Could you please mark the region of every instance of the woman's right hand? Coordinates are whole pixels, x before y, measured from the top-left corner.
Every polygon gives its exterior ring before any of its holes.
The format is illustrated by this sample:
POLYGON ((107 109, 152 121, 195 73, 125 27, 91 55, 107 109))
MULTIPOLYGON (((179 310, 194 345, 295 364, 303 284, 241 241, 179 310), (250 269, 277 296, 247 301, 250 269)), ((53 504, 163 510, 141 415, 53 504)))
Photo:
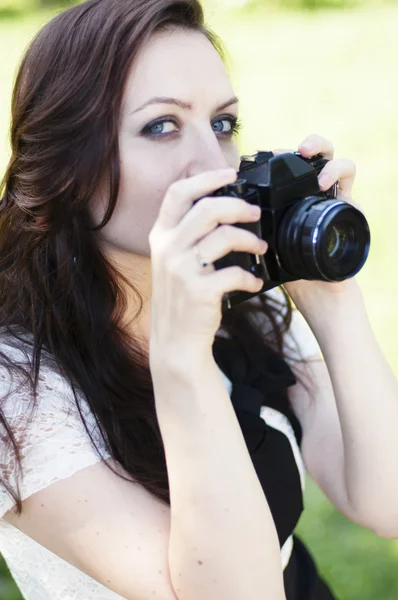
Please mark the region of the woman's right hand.
POLYGON ((232 225, 236 223, 259 221, 260 214, 253 216, 252 205, 240 198, 218 196, 204 197, 221 187, 237 180, 237 173, 232 169, 222 171, 208 171, 192 177, 174 182, 167 190, 158 217, 149 235, 151 254, 152 284, 152 303, 150 353, 160 348, 172 354, 177 353, 181 359, 181 353, 209 354, 222 318, 222 298, 225 293, 237 290, 241 290, 253 293, 260 290, 263 284, 253 275, 239 266, 234 266, 216 270, 212 264, 203 269, 199 264, 193 248, 198 243, 199 254, 212 263, 232 251, 241 251, 264 255, 268 246, 253 233, 232 225))

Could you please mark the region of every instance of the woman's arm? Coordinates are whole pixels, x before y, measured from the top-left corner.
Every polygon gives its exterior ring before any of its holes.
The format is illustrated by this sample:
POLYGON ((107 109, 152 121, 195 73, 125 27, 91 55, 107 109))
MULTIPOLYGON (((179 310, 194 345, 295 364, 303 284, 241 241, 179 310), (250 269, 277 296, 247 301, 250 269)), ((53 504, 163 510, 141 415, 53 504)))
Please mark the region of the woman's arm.
POLYGON ((250 457, 244 438, 218 368, 212 357, 198 368, 182 364, 175 369, 164 368, 164 352, 161 369, 152 369, 158 418, 164 444, 170 486, 171 524, 169 552, 170 576, 178 597, 183 600, 247 600, 285 600, 279 541, 270 510, 250 457))
POLYGON ((302 286, 295 289, 295 300, 318 341, 326 364, 321 361, 295 367, 296 372, 302 375, 310 374, 314 381, 310 395, 300 383, 288 390, 292 405, 303 426, 303 458, 309 472, 339 510, 354 521, 371 529, 383 537, 398 537, 398 383, 379 347, 370 325, 361 291, 356 281, 352 279, 336 286, 332 295, 328 286, 323 287, 317 282, 306 282, 307 287, 302 286), (306 290, 305 301, 300 299, 300 290, 306 290), (311 294, 307 293, 311 286, 311 294))

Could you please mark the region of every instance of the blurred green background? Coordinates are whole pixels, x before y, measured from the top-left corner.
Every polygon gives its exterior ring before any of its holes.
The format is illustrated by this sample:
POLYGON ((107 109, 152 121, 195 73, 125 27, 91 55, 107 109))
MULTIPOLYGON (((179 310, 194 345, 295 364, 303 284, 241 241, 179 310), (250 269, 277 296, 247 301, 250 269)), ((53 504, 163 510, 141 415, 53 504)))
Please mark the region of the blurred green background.
MULTIPOLYGON (((278 148, 295 148, 304 137, 311 133, 318 133, 332 140, 338 157, 351 157, 356 163, 358 172, 353 197, 365 210, 372 232, 372 249, 367 264, 358 276, 363 290, 374 331, 394 371, 398 374, 398 319, 395 302, 398 289, 395 242, 398 223, 397 179, 398 141, 398 3, 373 0, 282 0, 278 1, 204 0, 207 20, 224 41, 229 51, 231 74, 241 104, 244 127, 240 143, 242 154, 278 148)), ((398 600, 398 540, 379 539, 373 533, 351 523, 336 511, 311 480, 307 477, 306 508, 297 530, 311 550, 321 571, 340 600, 398 600)), ((39 27, 60 9, 48 0, 0 0, 0 172, 4 171, 9 153, 8 136, 11 91, 16 68, 26 46, 39 27)), ((20 595, 0 556, 0 599, 20 600, 20 595)))

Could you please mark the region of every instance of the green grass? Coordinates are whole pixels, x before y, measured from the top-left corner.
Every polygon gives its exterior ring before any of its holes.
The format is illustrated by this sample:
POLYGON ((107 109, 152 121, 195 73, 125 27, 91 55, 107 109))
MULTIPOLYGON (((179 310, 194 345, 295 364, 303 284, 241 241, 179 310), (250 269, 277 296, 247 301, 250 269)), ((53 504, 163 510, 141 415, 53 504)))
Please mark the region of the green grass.
MULTIPOLYGON (((242 118, 245 125, 241 139, 241 153, 252 153, 259 149, 294 148, 308 133, 317 132, 331 139, 335 145, 337 157, 349 156, 357 163, 357 177, 353 196, 364 208, 372 230, 372 250, 368 261, 358 277, 363 290, 372 324, 380 344, 394 370, 398 375, 398 319, 395 302, 398 289, 395 244, 398 216, 397 188, 398 132, 397 106, 398 82, 396 59, 398 55, 398 7, 392 5, 364 6, 343 11, 295 12, 285 13, 263 9, 243 11, 228 9, 227 5, 208 0, 206 4, 208 20, 227 45, 231 58, 231 75, 242 104, 242 118)), ((309 479, 305 511, 297 528, 313 553, 321 571, 332 585, 340 600, 396 600, 398 596, 398 541, 379 539, 373 533, 349 522, 337 512, 309 479)), ((27 13, 25 17, 0 19, 1 90, 0 101, 0 170, 4 169, 8 154, 6 137, 9 120, 9 104, 15 68, 28 41, 50 13, 27 13)), ((6 600, 18 600, 15 592, 0 590, 0 596, 6 600)))

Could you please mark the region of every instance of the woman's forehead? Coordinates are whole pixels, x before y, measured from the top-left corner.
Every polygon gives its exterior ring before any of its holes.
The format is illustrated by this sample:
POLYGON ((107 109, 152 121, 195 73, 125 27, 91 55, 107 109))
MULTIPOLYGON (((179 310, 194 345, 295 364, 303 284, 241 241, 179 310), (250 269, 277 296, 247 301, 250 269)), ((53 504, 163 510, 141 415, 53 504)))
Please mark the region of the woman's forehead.
MULTIPOLYGON (((203 101, 207 99, 211 104, 224 102, 235 94, 223 61, 217 51, 203 34, 193 31, 180 30, 171 32, 159 32, 151 37, 149 41, 142 47, 135 60, 130 71, 126 87, 126 100, 129 105, 129 109, 133 112, 154 97, 172 97, 194 105, 198 103, 202 105, 203 101)), ((149 113, 151 108, 145 109, 149 113)))

